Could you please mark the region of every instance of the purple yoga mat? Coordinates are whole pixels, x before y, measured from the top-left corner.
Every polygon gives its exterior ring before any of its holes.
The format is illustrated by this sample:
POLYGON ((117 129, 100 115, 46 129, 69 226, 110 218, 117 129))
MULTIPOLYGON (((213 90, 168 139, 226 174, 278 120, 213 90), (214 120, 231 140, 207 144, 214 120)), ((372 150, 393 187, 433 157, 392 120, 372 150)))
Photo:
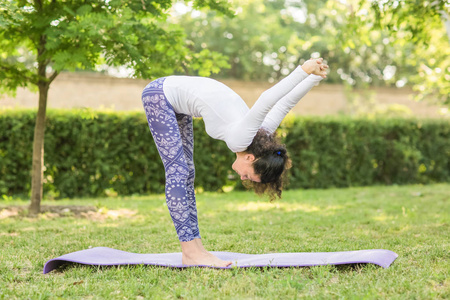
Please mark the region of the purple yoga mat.
MULTIPOLYGON (((377 249, 375 250, 366 250, 335 252, 295 253, 246 254, 227 252, 210 252, 221 259, 234 262, 232 265, 222 269, 227 269, 235 267, 304 267, 308 266, 371 263, 386 268, 399 256, 395 253, 388 250, 377 249)), ((182 264, 181 253, 141 254, 127 252, 105 247, 97 247, 91 249, 83 250, 63 255, 54 259, 49 260, 44 267, 43 273, 45 274, 68 262, 99 266, 134 265, 149 265, 178 268, 191 267, 182 264)))

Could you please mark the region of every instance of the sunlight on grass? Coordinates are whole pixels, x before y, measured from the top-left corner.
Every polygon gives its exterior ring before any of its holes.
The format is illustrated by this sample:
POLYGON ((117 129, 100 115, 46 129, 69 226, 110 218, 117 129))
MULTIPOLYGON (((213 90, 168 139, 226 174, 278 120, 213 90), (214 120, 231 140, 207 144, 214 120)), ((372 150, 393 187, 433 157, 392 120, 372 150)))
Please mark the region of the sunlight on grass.
MULTIPOLYGON (((98 212, 99 214, 112 219, 116 219, 120 217, 125 217, 127 218, 132 217, 137 214, 137 211, 135 210, 126 209, 110 210, 103 208, 101 208, 98 212)), ((96 214, 92 212, 91 215, 95 215, 96 214)), ((97 216, 96 216, 97 218, 99 217, 97 216)))
POLYGON ((395 217, 393 216, 387 216, 389 215, 382 213, 384 214, 377 215, 379 216, 374 216, 372 219, 376 221, 383 222, 391 221, 395 219, 395 217))
POLYGON ((284 203, 276 202, 278 203, 262 202, 249 202, 241 204, 233 205, 229 204, 226 209, 237 211, 266 211, 273 210, 294 211, 298 210, 302 211, 309 212, 319 211, 320 209, 319 207, 307 204, 298 204, 284 203))
POLYGON ((305 212, 320 212, 321 215, 326 215, 333 214, 337 210, 344 208, 342 205, 334 205, 326 206, 322 207, 310 204, 304 203, 295 203, 279 202, 275 203, 265 202, 255 202, 251 201, 253 202, 249 202, 238 204, 228 204, 226 208, 232 211, 261 211, 280 210, 284 212, 294 212, 298 211, 305 212))

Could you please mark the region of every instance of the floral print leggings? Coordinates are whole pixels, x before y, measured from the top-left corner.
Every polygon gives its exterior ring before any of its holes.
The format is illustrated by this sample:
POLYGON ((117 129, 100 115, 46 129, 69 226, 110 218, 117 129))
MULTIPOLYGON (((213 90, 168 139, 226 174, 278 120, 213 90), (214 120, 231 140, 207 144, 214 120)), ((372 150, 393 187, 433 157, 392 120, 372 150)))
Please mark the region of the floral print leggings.
POLYGON ((198 226, 198 222, 194 186, 195 171, 193 157, 193 150, 194 142, 192 117, 184 114, 177 114, 166 98, 163 89, 163 83, 166 78, 160 78, 148 84, 145 88, 142 95, 142 100, 150 130, 165 168, 165 188, 166 202, 177 233, 178 237, 181 242, 186 242, 200 237, 198 226))

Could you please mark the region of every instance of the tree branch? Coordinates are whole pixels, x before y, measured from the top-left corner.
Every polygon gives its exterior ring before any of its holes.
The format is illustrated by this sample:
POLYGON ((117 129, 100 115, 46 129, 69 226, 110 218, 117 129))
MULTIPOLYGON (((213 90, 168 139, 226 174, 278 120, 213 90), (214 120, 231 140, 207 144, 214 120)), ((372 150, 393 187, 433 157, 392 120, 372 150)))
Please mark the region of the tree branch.
POLYGON ((48 84, 49 84, 57 77, 59 73, 58 71, 54 71, 54 73, 50 76, 48 80, 48 84))
POLYGON ((43 5, 42 1, 40 0, 36 0, 34 1, 37 8, 39 8, 38 11, 42 11, 43 5))

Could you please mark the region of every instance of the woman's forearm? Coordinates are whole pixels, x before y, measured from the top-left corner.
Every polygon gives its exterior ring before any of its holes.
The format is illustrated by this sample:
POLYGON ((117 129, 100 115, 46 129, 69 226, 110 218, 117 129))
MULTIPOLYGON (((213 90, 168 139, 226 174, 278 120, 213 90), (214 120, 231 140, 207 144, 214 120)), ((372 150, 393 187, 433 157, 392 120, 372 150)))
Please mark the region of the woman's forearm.
POLYGON ((278 127, 283 119, 296 104, 316 85, 322 80, 322 77, 314 75, 310 75, 300 83, 285 96, 279 101, 276 104, 270 111, 267 115, 261 127, 262 127, 271 133, 275 131, 278 127))

